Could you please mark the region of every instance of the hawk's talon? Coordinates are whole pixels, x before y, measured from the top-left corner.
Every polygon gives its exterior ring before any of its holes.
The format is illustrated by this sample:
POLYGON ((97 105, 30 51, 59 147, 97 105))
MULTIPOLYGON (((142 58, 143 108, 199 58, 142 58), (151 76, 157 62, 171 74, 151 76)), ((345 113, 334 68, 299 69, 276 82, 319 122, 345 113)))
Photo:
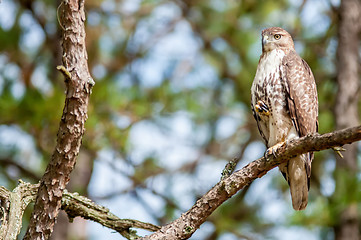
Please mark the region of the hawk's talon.
POLYGON ((266 160, 267 161, 271 160, 269 158, 270 155, 268 153, 268 148, 264 153, 264 157, 266 160))
POLYGON ((259 100, 255 106, 255 111, 259 114, 265 115, 268 116, 270 115, 269 109, 268 107, 263 101, 259 100))
POLYGON ((276 158, 278 157, 277 151, 287 143, 285 142, 280 142, 271 147, 266 150, 265 154, 265 158, 268 159, 269 156, 272 155, 276 158))

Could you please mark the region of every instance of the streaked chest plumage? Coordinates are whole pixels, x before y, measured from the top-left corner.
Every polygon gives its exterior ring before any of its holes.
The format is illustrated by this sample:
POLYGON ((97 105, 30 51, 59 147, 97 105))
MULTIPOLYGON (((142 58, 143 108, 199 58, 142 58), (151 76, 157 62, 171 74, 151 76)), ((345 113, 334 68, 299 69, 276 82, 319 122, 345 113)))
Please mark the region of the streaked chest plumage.
POLYGON ((286 83, 282 73, 283 69, 282 61, 285 55, 285 53, 281 50, 275 50, 266 53, 261 57, 253 83, 251 91, 252 97, 252 105, 255 106, 259 100, 263 102, 267 105, 269 111, 269 115, 257 114, 259 118, 260 130, 262 132, 267 143, 271 146, 288 138, 289 134, 294 132, 292 123, 287 106, 286 93, 285 89, 286 83))
POLYGON ((254 104, 259 100, 263 101, 269 108, 271 115, 275 109, 273 109, 279 105, 279 107, 283 107, 286 103, 283 89, 284 85, 282 82, 281 74, 282 68, 282 60, 285 54, 282 50, 274 50, 269 52, 262 56, 259 63, 252 87, 252 104, 256 105, 254 104))

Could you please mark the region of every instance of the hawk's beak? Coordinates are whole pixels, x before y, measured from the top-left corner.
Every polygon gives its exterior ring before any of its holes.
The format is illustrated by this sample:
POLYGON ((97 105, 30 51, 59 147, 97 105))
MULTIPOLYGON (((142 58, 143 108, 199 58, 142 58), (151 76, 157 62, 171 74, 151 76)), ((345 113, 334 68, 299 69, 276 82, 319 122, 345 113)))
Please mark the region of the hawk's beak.
POLYGON ((269 39, 268 35, 264 35, 262 39, 262 47, 264 47, 268 42, 268 37, 269 39))

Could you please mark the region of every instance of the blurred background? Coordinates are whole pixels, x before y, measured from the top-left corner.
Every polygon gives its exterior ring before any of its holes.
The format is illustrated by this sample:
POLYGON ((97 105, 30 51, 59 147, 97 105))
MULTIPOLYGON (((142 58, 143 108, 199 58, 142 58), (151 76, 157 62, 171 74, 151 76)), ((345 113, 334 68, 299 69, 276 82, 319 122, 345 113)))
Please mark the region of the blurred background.
MULTIPOLYGON (((337 124, 338 84, 337 52, 340 13, 338 0, 281 0, 277 1, 235 0, 86 0, 86 37, 90 71, 96 82, 90 99, 89 114, 82 146, 68 189, 78 192, 107 207, 120 218, 130 218, 161 225, 168 223, 190 208, 196 200, 218 182, 225 164, 236 155, 241 155, 237 169, 263 155, 265 149, 250 109, 250 89, 261 52, 260 30, 273 26, 283 27, 293 35, 297 52, 308 62, 316 78, 320 105, 320 134, 340 128, 337 124)), ((0 184, 12 190, 20 179, 35 183, 40 179, 53 151, 64 100, 64 77, 56 71, 56 66, 61 64, 61 30, 57 18, 57 8, 61 1, 39 0, 2 0, 0 4, 0 184)), ((360 162, 357 144, 349 157, 352 165, 342 166, 331 150, 316 153, 312 168, 312 176, 308 208, 303 212, 295 212, 292 208, 288 185, 276 168, 260 179, 255 181, 216 210, 191 238, 195 240, 270 239, 356 239, 340 237, 340 232, 351 222, 354 227, 350 231, 359 236, 360 198, 361 175, 356 172, 360 162)), ((52 237, 57 240, 84 239, 124 239, 117 233, 98 224, 77 218, 71 224, 62 211, 52 237)), ((31 207, 24 218, 25 230, 31 207)), ((359 105, 358 94, 356 100, 347 104, 359 105)), ((137 231, 140 235, 150 234, 145 231, 137 231)))

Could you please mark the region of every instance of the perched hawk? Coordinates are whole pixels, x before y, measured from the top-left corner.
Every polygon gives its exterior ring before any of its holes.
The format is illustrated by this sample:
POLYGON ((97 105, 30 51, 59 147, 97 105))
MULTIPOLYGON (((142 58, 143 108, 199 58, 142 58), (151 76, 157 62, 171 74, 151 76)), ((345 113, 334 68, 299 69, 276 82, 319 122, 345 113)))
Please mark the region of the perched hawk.
MULTIPOLYGON (((275 149, 290 139, 301 137, 318 131, 318 102, 316 86, 314 78, 310 68, 306 62, 296 53, 291 35, 283 29, 278 27, 272 27, 262 31, 262 54, 260 58, 256 73, 251 90, 251 101, 252 109, 260 133, 268 147, 267 154, 274 153, 275 149)), ((290 187, 293 208, 296 210, 302 210, 306 208, 308 200, 308 194, 311 169, 311 164, 313 157, 313 153, 307 153, 294 158, 278 167, 287 181, 290 187)))

